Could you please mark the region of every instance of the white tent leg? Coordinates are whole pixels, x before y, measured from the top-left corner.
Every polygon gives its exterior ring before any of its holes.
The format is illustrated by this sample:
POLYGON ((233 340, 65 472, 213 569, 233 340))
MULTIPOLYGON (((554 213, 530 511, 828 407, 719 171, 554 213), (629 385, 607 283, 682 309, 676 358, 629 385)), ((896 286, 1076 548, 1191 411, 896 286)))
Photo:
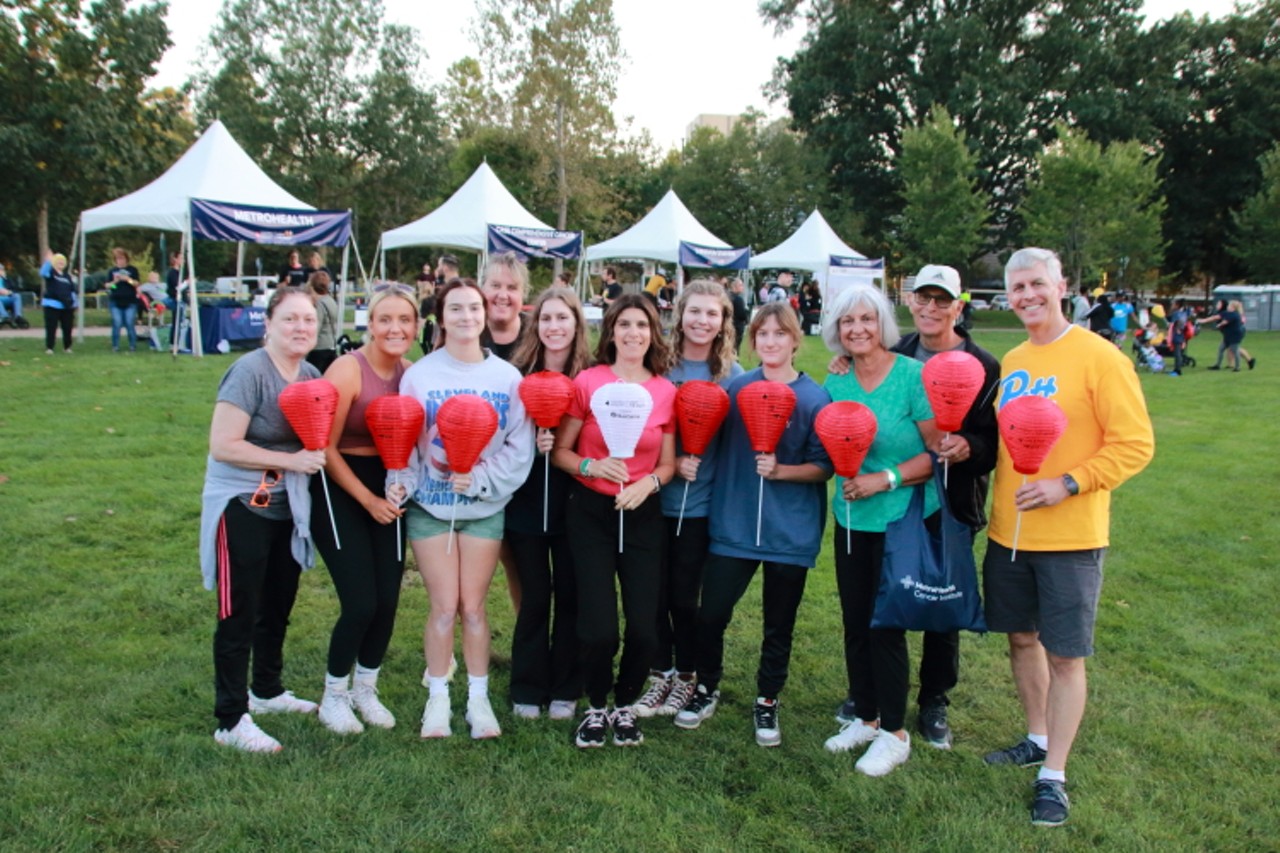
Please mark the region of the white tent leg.
POLYGON ((236 298, 240 297, 239 288, 243 287, 243 270, 247 243, 244 241, 237 241, 237 251, 236 270, 235 274, 236 278, 236 298))
POLYGON ((82 223, 78 221, 73 238, 73 252, 78 245, 79 263, 78 290, 78 334, 76 340, 77 344, 83 345, 85 340, 85 300, 86 236, 82 228, 82 223))
POLYGON ((339 310, 337 322, 337 332, 339 336, 343 333, 345 322, 345 310, 346 304, 348 268, 351 242, 349 241, 343 248, 342 264, 338 289, 338 304, 339 310))
POLYGON ((196 274, 194 267, 194 240, 189 220, 184 238, 187 250, 186 255, 188 264, 189 282, 188 288, 189 294, 189 326, 191 337, 191 351, 194 356, 203 357, 203 351, 200 322, 198 311, 198 300, 196 274))

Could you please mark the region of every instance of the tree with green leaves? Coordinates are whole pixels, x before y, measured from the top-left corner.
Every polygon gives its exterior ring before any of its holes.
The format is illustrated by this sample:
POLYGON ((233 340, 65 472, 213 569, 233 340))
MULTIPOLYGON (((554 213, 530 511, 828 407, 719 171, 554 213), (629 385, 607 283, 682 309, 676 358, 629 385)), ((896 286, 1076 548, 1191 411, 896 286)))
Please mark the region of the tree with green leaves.
POLYGON ((1233 218, 1235 233, 1230 245, 1231 253, 1244 265, 1255 282, 1280 282, 1280 144, 1263 156, 1261 165, 1262 185, 1258 192, 1249 198, 1233 218))
POLYGON ((895 162, 902 185, 903 211, 898 221, 896 246, 902 268, 911 271, 929 263, 943 264, 963 269, 981 252, 988 213, 988 198, 978 185, 977 155, 966 146, 966 139, 944 107, 936 104, 922 126, 904 129, 901 153, 895 162))
POLYGON ((170 43, 163 2, 129 8, 124 0, 101 0, 86 6, 76 0, 6 0, 0 10, 0 150, 5 151, 5 191, 0 199, 0 234, 16 243, 27 243, 40 256, 53 244, 68 249, 78 212, 140 187, 168 166, 191 140, 183 96, 173 90, 147 91, 146 84, 170 43))
POLYGON ((194 82, 200 124, 220 118, 248 153, 295 195, 321 208, 355 208, 358 241, 419 216, 444 197, 448 148, 434 95, 420 80, 421 47, 413 29, 384 22, 382 0, 228 0, 209 41, 217 46, 215 65, 201 69, 194 82))
POLYGON ((1118 287, 1132 287, 1158 270, 1163 261, 1164 245, 1161 234, 1161 221, 1165 207, 1158 175, 1158 163, 1136 142, 1114 142, 1104 148, 1081 132, 1059 125, 1056 129, 1058 138, 1038 159, 1038 175, 1031 181, 1021 213, 1025 221, 1025 241, 1058 251, 1065 271, 1074 285, 1097 282, 1104 270, 1118 287))

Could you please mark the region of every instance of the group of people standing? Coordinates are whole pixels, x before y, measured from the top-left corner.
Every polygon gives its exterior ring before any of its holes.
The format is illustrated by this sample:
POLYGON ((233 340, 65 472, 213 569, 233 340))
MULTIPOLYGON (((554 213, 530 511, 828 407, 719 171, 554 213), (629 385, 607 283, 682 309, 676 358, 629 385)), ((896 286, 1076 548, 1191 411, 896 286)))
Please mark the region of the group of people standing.
MULTIPOLYGON (((834 358, 822 385, 793 364, 805 332, 789 302, 768 302, 757 310, 745 333, 761 365, 747 372, 736 362, 735 303, 719 283, 695 279, 678 294, 669 344, 651 301, 636 293, 612 297, 591 355, 581 305, 572 289, 552 285, 522 314, 528 271, 513 254, 491 256, 479 284, 455 276, 434 291, 435 349, 411 366, 406 357, 420 330, 418 291, 394 284, 372 298, 366 344, 327 368, 340 400, 328 451, 303 450, 276 403, 285 385, 320 375, 304 358, 314 345, 317 309, 304 291, 282 286, 270 301, 264 347, 237 361, 223 378, 213 416, 200 548, 206 585, 219 591, 215 644, 217 742, 249 751, 278 751, 281 744, 256 725, 254 713, 317 711, 324 725, 343 734, 396 723, 378 697, 378 674, 392 634, 402 568, 396 522, 402 519, 431 603, 424 630, 426 700, 420 736, 449 737, 454 717, 449 685, 459 625, 467 680, 465 721, 476 740, 502 733, 488 694, 491 641, 484 599, 499 563, 505 565, 517 614, 511 653, 510 703, 515 719, 578 719, 572 738, 581 749, 642 744, 641 720, 668 715, 680 729, 698 729, 722 707, 725 635, 738 603, 758 573, 762 576, 763 629, 750 719, 757 745, 776 748, 782 741, 780 702, 809 571, 816 565, 831 508, 847 685, 837 712, 841 727, 825 744, 835 754, 867 746, 855 767, 867 776, 884 776, 910 757, 906 632, 870 627, 887 537, 925 533, 894 526, 921 489, 927 528, 944 508, 975 532, 984 526, 989 472, 997 474, 985 583, 990 627, 1009 634, 1014 673, 1028 721, 1028 739, 986 756, 990 764, 1046 764, 1036 785, 1032 820, 1052 825, 1066 821, 1065 762, 1084 707, 1084 660, 1091 652, 1110 492, 1151 458, 1151 428, 1133 371, 1115 348, 1069 325, 1059 306, 1066 289, 1056 255, 1032 248, 1015 253, 1005 273, 1010 302, 1031 336, 999 365, 955 324, 961 308, 959 275, 947 266, 923 269, 909 301, 916 332, 902 337, 887 298, 873 288, 853 286, 837 295, 821 330, 834 358), (281 682, 281 648, 301 569, 313 564, 315 548, 325 558, 340 602, 320 705, 294 697, 281 682), (997 407, 1028 392, 1054 398, 1073 426, 1034 479, 1023 484, 997 438, 997 407), (923 385, 923 363, 950 349, 974 354, 984 367, 984 385, 959 432, 939 433, 923 385), (834 468, 813 426, 818 413, 833 400, 856 400, 873 409, 880 428, 859 474, 827 487, 834 468), (426 423, 408 470, 385 471, 363 420, 369 403, 397 390, 423 405, 426 423), (478 394, 498 412, 498 427, 469 473, 453 472, 435 421, 441 405, 457 394, 478 394), (652 402, 632 457, 613 458, 591 399, 603 386, 619 382, 641 386, 652 402), (677 386, 695 379, 720 383, 731 406, 715 440, 698 456, 687 453, 676 426, 677 386), (761 380, 785 384, 795 396, 795 406, 772 452, 754 450, 738 405, 742 390, 761 380), (548 369, 573 380, 568 412, 555 430, 534 428, 518 395, 523 376, 548 369), (331 528, 315 472, 328 472, 336 531, 331 528), (934 486, 938 463, 950 466, 945 493, 934 486), (1026 513, 1013 559, 1013 519, 1026 513)), ((958 636, 925 635, 916 728, 932 747, 951 747, 947 708, 960 669, 958 636)))

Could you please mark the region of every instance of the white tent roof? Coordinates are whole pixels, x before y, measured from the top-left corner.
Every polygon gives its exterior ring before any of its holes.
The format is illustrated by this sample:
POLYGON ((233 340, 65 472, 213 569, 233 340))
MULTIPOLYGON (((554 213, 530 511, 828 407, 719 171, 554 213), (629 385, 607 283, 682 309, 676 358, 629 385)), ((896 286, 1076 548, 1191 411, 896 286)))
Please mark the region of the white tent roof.
POLYGON ((271 180, 243 150, 220 121, 216 120, 165 173, 135 192, 81 213, 82 228, 86 232, 123 227, 136 227, 185 232, 188 228, 190 199, 197 198, 240 204, 309 210, 315 209, 291 195, 271 180))
POLYGON ((839 238, 819 211, 815 209, 800 227, 789 237, 776 247, 753 257, 750 262, 750 269, 798 269, 816 273, 827 270, 830 255, 862 259, 866 257, 850 247, 839 238))
POLYGON ((487 248, 487 229, 490 224, 545 229, 552 227, 539 220, 519 203, 486 162, 481 164, 462 186, 442 205, 420 219, 385 232, 381 236, 383 251, 410 246, 435 246, 483 251, 487 248))
POLYGON ((587 260, 614 258, 633 258, 657 260, 677 264, 679 259, 679 245, 681 241, 717 248, 731 248, 728 244, 713 234, 698 221, 673 191, 669 190, 656 206, 642 219, 625 232, 611 239, 587 248, 585 255, 587 260))

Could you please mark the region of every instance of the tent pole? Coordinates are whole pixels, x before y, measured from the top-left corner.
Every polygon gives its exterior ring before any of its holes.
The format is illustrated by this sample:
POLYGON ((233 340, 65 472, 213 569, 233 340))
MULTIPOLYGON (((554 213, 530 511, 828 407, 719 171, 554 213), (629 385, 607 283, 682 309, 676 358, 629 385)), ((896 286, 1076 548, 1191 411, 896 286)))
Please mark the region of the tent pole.
POLYGON ((348 268, 351 239, 343 247, 342 263, 338 291, 338 302, 339 312, 337 322, 337 331, 340 336, 344 332, 348 268))
POLYGON ((376 256, 378 261, 378 269, 379 279, 385 281, 386 279, 386 270, 385 247, 380 239, 376 252, 376 256))
POLYGON ((245 241, 241 240, 237 242, 236 279, 236 296, 239 297, 239 288, 243 286, 243 268, 246 250, 246 245, 245 241))
POLYGON ((194 266, 194 239, 189 214, 186 231, 184 238, 187 245, 187 255, 189 278, 188 284, 190 313, 189 326, 191 337, 191 353, 197 357, 203 357, 203 350, 200 321, 198 311, 198 299, 196 273, 194 266))
POLYGON ((78 330, 77 343, 83 346, 85 339, 85 296, 86 236, 83 230, 82 220, 78 220, 73 239, 73 255, 77 246, 79 251, 78 300, 78 330))

